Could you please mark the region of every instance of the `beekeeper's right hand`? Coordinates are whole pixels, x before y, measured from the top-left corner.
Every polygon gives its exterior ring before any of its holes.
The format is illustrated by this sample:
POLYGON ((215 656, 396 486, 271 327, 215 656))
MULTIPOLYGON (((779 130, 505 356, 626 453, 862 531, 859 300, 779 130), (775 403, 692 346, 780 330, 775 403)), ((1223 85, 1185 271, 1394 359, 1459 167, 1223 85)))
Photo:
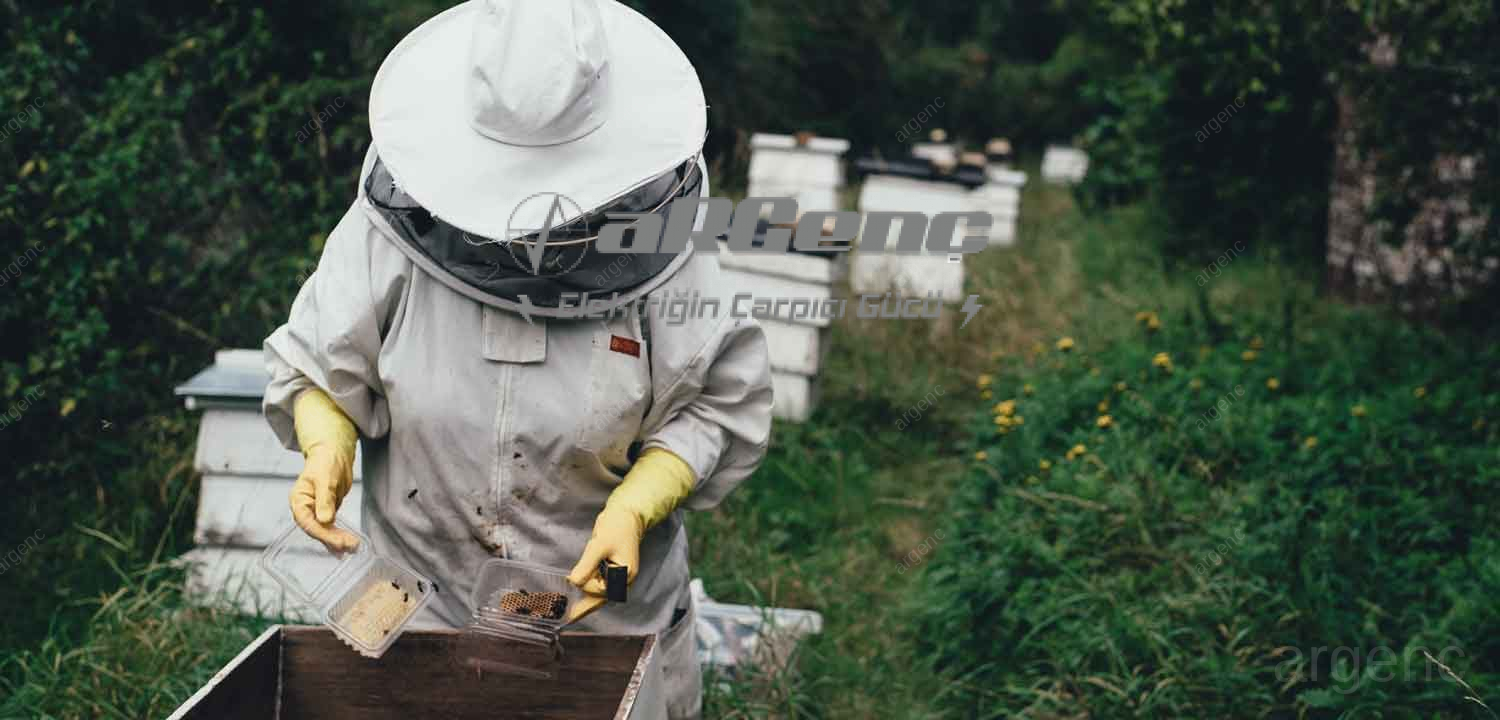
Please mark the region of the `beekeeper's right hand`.
POLYGON ((323 543, 331 552, 352 551, 359 543, 357 536, 334 525, 336 511, 351 488, 357 433, 353 423, 326 393, 316 387, 300 392, 294 404, 294 424, 296 435, 304 456, 304 466, 290 493, 290 506, 294 520, 307 534, 323 543))

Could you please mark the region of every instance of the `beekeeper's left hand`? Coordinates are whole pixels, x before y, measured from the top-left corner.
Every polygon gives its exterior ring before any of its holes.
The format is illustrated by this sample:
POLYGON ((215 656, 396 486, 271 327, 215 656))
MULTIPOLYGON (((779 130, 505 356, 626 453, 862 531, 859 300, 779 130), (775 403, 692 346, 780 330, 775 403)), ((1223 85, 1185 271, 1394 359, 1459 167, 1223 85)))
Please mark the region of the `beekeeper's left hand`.
POLYGON ((638 572, 640 543, 646 531, 666 518, 691 492, 695 485, 694 473, 682 458, 662 448, 651 448, 644 452, 611 495, 596 519, 591 537, 568 580, 590 595, 570 608, 568 623, 581 619, 606 603, 604 579, 599 575, 599 565, 605 561, 628 568, 627 583, 633 582, 638 572))

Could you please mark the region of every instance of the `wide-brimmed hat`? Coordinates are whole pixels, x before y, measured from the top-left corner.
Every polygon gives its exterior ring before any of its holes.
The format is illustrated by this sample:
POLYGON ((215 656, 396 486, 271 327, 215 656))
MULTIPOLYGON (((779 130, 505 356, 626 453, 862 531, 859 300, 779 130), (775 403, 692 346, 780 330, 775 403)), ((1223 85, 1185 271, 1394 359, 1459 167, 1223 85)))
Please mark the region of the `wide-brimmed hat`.
POLYGON ((546 217, 553 202, 523 202, 539 194, 562 194, 566 221, 594 211, 687 162, 701 151, 706 133, 706 103, 696 71, 678 46, 651 21, 615 0, 471 0, 431 18, 403 39, 384 61, 373 82, 369 107, 371 132, 379 156, 400 188, 442 221, 485 238, 514 239, 512 228, 537 228, 560 219, 546 217))

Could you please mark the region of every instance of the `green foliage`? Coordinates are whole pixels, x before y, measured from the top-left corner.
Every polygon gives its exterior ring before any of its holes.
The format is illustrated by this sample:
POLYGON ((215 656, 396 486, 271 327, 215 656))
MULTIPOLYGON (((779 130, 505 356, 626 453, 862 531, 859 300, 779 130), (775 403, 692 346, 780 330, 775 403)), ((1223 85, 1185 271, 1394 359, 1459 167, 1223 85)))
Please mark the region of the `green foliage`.
MULTIPOLYGON (((1479 212, 1493 207, 1495 173, 1481 170, 1475 183, 1458 190, 1439 181, 1433 161, 1445 152, 1493 159, 1500 150, 1500 109, 1493 80, 1500 54, 1488 39, 1500 18, 1493 4, 1481 2, 1323 3, 1271 0, 1231 4, 1100 0, 1093 8, 1108 24, 1092 34, 1094 41, 1133 61, 1116 68, 1095 67, 1085 93, 1105 108, 1084 136, 1092 165, 1079 194, 1092 207, 1148 196, 1165 209, 1173 229, 1163 246, 1170 257, 1197 262, 1241 241, 1311 265, 1322 263, 1339 93, 1347 93, 1355 107, 1362 151, 1377 161, 1381 185, 1374 219, 1386 222, 1388 240, 1398 242, 1421 201, 1463 194, 1479 212), (1390 34, 1399 59, 1392 70, 1369 61, 1380 35, 1390 34)), ((1476 256, 1499 249, 1500 227, 1491 222, 1476 231, 1448 225, 1433 240, 1476 256)))
POLYGON ((937 669, 964 681, 953 708, 975 707, 981 716, 1062 713, 1087 708, 1093 717, 1259 717, 1268 712, 1333 717, 1340 711, 1376 710, 1398 718, 1467 713, 1463 694, 1419 654, 1454 647, 1445 660, 1481 692, 1500 681, 1493 638, 1500 629, 1488 605, 1500 587, 1493 495, 1500 478, 1494 465, 1500 388, 1492 374, 1473 371, 1500 363, 1500 351, 1482 338, 1442 336, 1363 312, 1293 310, 1283 319, 1257 314, 1234 321, 1220 342, 1209 337, 1203 318, 1174 312, 1152 333, 1148 313, 1134 337, 1055 350, 998 368, 993 397, 1014 407, 986 404, 972 419, 973 451, 984 451, 953 498, 944 549, 929 563, 915 604, 923 646, 937 669))

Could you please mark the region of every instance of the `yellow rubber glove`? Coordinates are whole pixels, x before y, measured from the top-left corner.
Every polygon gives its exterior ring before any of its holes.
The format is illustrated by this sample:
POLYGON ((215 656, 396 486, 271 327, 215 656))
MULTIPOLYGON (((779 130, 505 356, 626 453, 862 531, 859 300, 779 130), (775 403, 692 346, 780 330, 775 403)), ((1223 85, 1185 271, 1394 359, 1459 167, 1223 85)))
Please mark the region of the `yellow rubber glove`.
POLYGON ((605 604, 605 585, 597 570, 602 560, 628 567, 628 582, 633 582, 639 570, 639 545, 646 531, 662 521, 690 494, 696 483, 693 471, 680 457, 662 448, 651 448, 642 453, 620 484, 612 493, 596 519, 592 535, 568 580, 591 596, 573 605, 567 623, 581 619, 605 604))
POLYGON ((351 488, 357 433, 353 423, 326 393, 316 387, 300 392, 294 403, 294 428, 305 458, 303 470, 295 482, 290 495, 291 512, 295 521, 308 535, 321 542, 332 552, 352 551, 359 543, 356 536, 334 525, 336 510, 351 488))

